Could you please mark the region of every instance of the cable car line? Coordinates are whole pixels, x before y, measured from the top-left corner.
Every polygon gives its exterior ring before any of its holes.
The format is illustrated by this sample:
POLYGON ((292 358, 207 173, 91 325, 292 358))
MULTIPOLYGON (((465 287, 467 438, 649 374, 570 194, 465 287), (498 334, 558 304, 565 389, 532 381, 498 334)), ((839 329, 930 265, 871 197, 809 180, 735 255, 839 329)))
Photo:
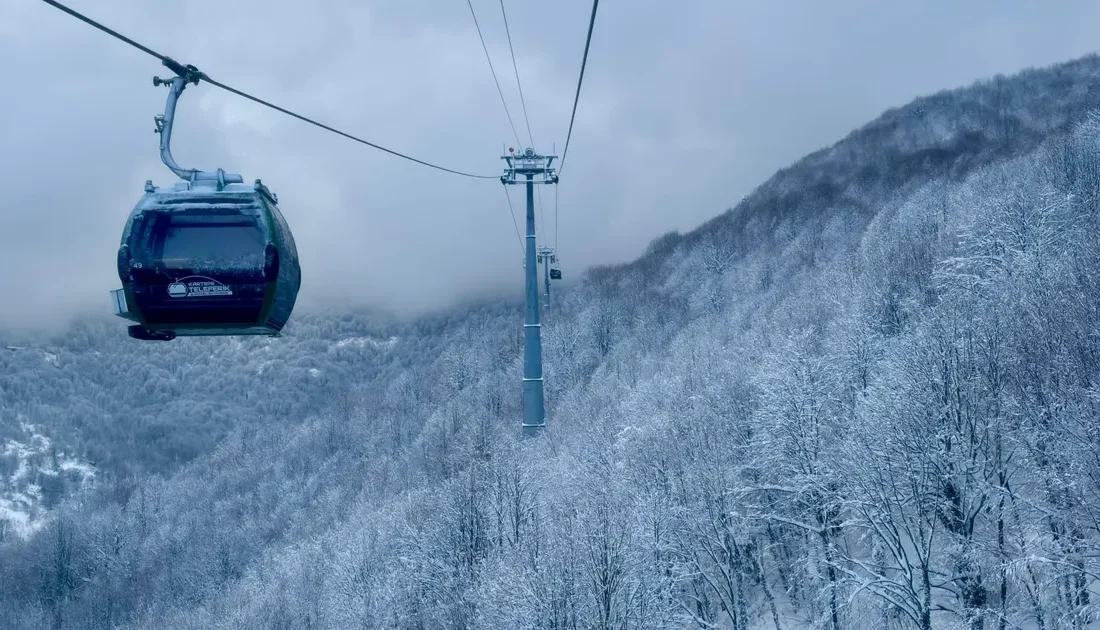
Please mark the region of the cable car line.
MULTIPOLYGON (((531 147, 535 147, 528 114, 526 107, 522 89, 522 85, 519 74, 510 33, 510 28, 508 24, 506 12, 504 5, 504 0, 500 0, 500 4, 511 58, 513 66, 525 121, 529 137, 531 147)), ((544 223, 544 218, 543 205, 541 195, 541 188, 538 188, 539 220, 540 224, 544 223)))
POLYGON ((203 80, 226 91, 346 138, 407 160, 438 170, 475 179, 498 179, 497 175, 478 175, 455 170, 427 162, 365 140, 291 111, 232 87, 212 79, 207 75, 193 66, 184 66, 178 62, 147 47, 54 0, 41 0, 44 2, 76 18, 89 25, 130 45, 143 52, 160 60, 164 65, 189 81, 203 80))
MULTIPOLYGON (((476 28, 499 95, 509 122, 518 145, 522 146, 522 142, 515 127, 500 84, 493 65, 471 1, 467 1, 476 28)), ((501 7, 505 25, 509 48, 521 101, 525 121, 532 147, 534 142, 523 94, 510 35, 505 8, 501 0, 501 7)), ((508 200, 509 208, 520 244, 521 250, 524 248, 523 239, 518 229, 513 206, 510 200, 510 196, 506 195, 508 200)), ((540 223, 543 216, 542 211, 541 194, 540 190, 539 203, 540 223)))
POLYGON ((472 174, 451 169, 427 162, 375 144, 290 111, 268 102, 213 80, 203 75, 204 79, 209 83, 230 92, 298 119, 352 140, 416 163, 449 173, 477 179, 497 179, 499 176, 472 174))
POLYGON ((558 244, 558 188, 556 185, 554 188, 555 196, 554 205, 554 247, 556 251, 558 244))
POLYGON ((484 51, 499 95, 511 128, 518 144, 522 144, 510 113, 501 87, 490 57, 489 53, 473 8, 471 0, 466 0, 475 24, 476 29, 484 51))
POLYGON ((504 189, 509 209, 517 238, 521 251, 521 255, 525 252, 523 239, 518 228, 518 223, 516 219, 513 206, 508 192, 508 188, 504 185, 504 189))
POLYGON ((598 5, 598 0, 593 0, 593 4, 580 73, 579 77, 565 146, 557 171, 560 174, 567 156, 569 143, 573 126, 587 59, 598 5))
POLYGON ((526 124, 529 136, 530 146, 534 147, 535 145, 523 94, 522 88, 512 42, 503 0, 500 0, 500 4, 508 42, 520 98, 526 124))
POLYGON ((545 224, 545 219, 543 211, 543 204, 541 194, 541 186, 536 189, 539 211, 539 224, 540 226, 545 224))
POLYGON ((168 67, 179 73, 178 67, 182 68, 177 62, 166 56, 162 55, 111 29, 97 22, 54 0, 42 0, 48 4, 134 47, 143 52, 160 60, 168 67))

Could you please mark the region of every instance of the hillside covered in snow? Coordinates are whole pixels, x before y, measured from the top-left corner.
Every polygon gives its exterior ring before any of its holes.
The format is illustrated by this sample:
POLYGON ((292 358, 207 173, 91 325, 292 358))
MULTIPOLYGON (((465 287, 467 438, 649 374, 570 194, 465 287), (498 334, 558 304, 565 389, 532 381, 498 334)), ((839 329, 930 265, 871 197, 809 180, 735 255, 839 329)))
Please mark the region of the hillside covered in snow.
POLYGON ((1090 57, 917 99, 774 175, 739 204, 690 233, 664 235, 635 263, 593 269, 549 309, 542 325, 549 428, 538 441, 519 441, 522 318, 519 303, 489 304, 413 322, 379 322, 363 314, 295 316, 279 340, 181 340, 153 346, 128 341, 117 322, 87 322, 53 339, 1 339, 0 400, 0 620, 0 628, 511 628, 516 629, 1097 628, 1100 620, 1100 178, 1100 58, 1090 57))

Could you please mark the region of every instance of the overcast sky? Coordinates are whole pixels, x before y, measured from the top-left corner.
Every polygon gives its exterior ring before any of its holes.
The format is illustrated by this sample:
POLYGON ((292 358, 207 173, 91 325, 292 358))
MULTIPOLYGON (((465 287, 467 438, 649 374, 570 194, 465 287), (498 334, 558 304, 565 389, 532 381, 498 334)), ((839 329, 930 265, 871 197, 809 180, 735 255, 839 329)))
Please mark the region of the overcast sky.
MULTIPOLYGON (((672 229, 688 230, 729 207, 778 169, 915 97, 992 75, 1069 60, 1094 50, 1100 5, 1093 0, 878 1, 605 0, 600 6, 570 149, 560 186, 555 231, 553 187, 543 188, 539 242, 556 242, 567 279, 593 264, 631 260, 654 238, 672 229)), ((143 0, 69 0, 68 5, 179 61, 196 65, 211 77, 387 147, 459 170, 499 175, 502 147, 515 144, 465 0, 261 0, 158 2, 143 0)), ((0 324, 51 324, 82 312, 110 313, 108 291, 119 286, 114 264, 121 228, 148 178, 162 186, 175 180, 159 160, 152 116, 163 111, 166 88, 153 88, 151 77, 168 73, 157 61, 37 0, 0 0, 0 59, 5 60, 0 117, 0 324)), ((521 250, 499 180, 473 180, 434 171, 344 139, 204 84, 185 91, 177 120, 174 154, 184 168, 223 168, 269 184, 296 236, 304 276, 298 308, 365 305, 411 313, 478 296, 522 295, 521 250)), ((591 3, 587 0, 505 0, 536 150, 563 149, 591 3)), ((526 142, 526 134, 498 0, 473 0, 474 6, 517 128, 526 142)), ((522 230, 522 188, 510 188, 522 230)))

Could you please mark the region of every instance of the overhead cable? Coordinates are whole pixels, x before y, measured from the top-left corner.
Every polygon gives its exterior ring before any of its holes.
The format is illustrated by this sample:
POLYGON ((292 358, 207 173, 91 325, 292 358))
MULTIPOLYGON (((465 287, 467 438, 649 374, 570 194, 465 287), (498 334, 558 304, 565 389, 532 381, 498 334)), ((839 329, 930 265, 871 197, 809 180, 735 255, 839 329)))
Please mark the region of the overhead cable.
POLYGON ((496 73, 494 68, 483 36, 473 8, 471 0, 466 0, 475 24, 476 29, 492 74, 493 78, 510 126, 512 130, 518 145, 522 144, 515 127, 496 73))
POLYGON ((568 151, 572 131, 584 74, 586 63, 591 41, 598 4, 598 0, 593 0, 593 3, 581 68, 578 80, 574 102, 565 146, 562 157, 558 167, 558 173, 561 174, 568 151))
POLYGON ((507 39, 512 60, 525 121, 531 144, 529 146, 534 147, 535 145, 524 98, 513 46, 504 5, 504 0, 500 0, 500 4, 506 32, 507 39))
POLYGON ((462 176, 478 179, 497 179, 498 175, 477 175, 448 168, 424 161, 368 141, 296 113, 215 80, 193 66, 184 66, 178 62, 147 47, 54 0, 41 0, 44 2, 146 53, 158 59, 167 67, 181 76, 200 79, 224 90, 341 136, 401 158, 438 170, 462 176))

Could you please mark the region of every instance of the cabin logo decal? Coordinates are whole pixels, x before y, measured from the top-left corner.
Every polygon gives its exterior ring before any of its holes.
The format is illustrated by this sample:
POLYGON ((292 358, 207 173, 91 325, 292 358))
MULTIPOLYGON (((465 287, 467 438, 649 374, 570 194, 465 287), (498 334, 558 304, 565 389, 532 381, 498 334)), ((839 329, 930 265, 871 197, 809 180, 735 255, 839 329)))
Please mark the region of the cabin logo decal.
POLYGON ((168 285, 167 289, 169 296, 174 298, 197 297, 232 296, 233 292, 229 286, 210 278, 202 276, 190 276, 178 280, 168 285))

